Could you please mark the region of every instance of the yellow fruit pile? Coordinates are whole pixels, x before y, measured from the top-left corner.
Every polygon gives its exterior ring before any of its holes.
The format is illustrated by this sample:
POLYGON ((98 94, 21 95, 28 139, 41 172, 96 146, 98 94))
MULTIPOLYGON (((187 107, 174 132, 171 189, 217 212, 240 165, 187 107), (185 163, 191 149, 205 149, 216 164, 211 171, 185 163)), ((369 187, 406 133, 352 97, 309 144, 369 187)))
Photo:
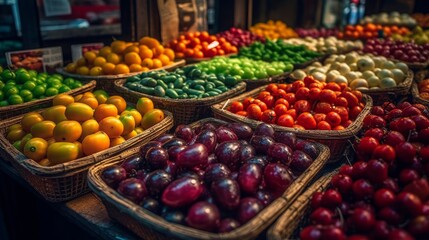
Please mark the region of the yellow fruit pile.
POLYGON ((136 109, 127 107, 126 101, 120 96, 109 96, 103 90, 98 90, 93 93, 89 92, 74 97, 66 94, 57 95, 53 100, 53 106, 40 113, 32 112, 24 115, 19 124, 14 124, 8 128, 6 138, 20 151, 27 157, 44 166, 50 166, 70 161, 99 152, 122 143, 163 120, 164 116, 163 111, 154 108, 153 102, 148 98, 140 98, 136 105, 136 109))
POLYGON ((69 64, 65 67, 65 71, 82 75, 88 75, 93 76, 106 75, 127 74, 127 73, 147 71, 151 69, 156 69, 170 64, 174 61, 175 55, 173 50, 169 48, 164 48, 157 39, 149 37, 143 37, 137 42, 127 42, 119 40, 115 40, 111 44, 100 49, 98 53, 91 51, 86 52, 83 57, 74 62, 69 64))
POLYGON ((274 21, 270 20, 266 23, 258 23, 251 27, 250 26, 250 31, 255 34, 261 36, 265 37, 272 40, 278 39, 282 39, 293 38, 298 37, 297 33, 291 28, 287 27, 287 25, 281 21, 274 21))

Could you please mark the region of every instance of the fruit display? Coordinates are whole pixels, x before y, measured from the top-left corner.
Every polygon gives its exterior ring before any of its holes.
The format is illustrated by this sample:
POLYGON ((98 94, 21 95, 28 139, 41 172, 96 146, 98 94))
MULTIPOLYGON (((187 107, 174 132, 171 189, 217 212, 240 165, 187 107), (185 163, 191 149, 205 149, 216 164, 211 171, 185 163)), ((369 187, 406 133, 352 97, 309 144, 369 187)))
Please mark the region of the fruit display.
POLYGON ((321 53, 325 54, 329 54, 349 52, 353 50, 356 50, 364 48, 362 42, 358 40, 357 41, 345 40, 340 40, 335 37, 331 36, 332 37, 322 38, 323 37, 315 38, 310 37, 300 38, 293 38, 285 40, 284 39, 285 43, 295 45, 304 45, 310 50, 321 53))
POLYGON ((315 38, 320 38, 335 37, 338 35, 339 31, 338 29, 317 28, 315 28, 307 29, 303 28, 295 28, 295 31, 300 38, 310 37, 315 38))
POLYGON ((412 14, 411 17, 414 18, 418 26, 424 27, 426 27, 424 28, 429 27, 429 14, 415 13, 416 14, 412 14))
POLYGON ((418 83, 418 94, 420 98, 424 99, 429 101, 429 78, 427 78, 420 81, 418 83))
POLYGON ((49 166, 64 163, 108 149, 124 142, 163 120, 165 115, 162 110, 154 108, 153 103, 149 98, 139 98, 135 108, 131 108, 121 96, 109 96, 103 89, 92 92, 87 92, 74 97, 66 94, 57 95, 53 100, 53 106, 40 112, 31 112, 24 115, 19 123, 12 125, 8 128, 5 136, 8 141, 28 158, 33 160, 43 166, 49 166))
POLYGON ((388 13, 383 12, 381 13, 363 17, 359 23, 364 24, 371 23, 385 25, 390 25, 407 26, 412 27, 416 25, 416 20, 408 14, 404 13, 400 14, 399 12, 392 12, 388 14, 388 13))
POLYGON ((101 48, 98 52, 94 51, 89 51, 84 53, 83 57, 72 63, 68 64, 65 68, 65 72, 81 75, 97 76, 104 75, 110 75, 125 74, 137 72, 142 72, 163 67, 172 64, 175 58, 175 54, 173 50, 169 48, 165 48, 157 39, 149 37, 143 37, 137 42, 127 42, 120 40, 115 40, 108 46, 101 48))
POLYGON ((0 71, 0 107, 18 104, 20 104, 38 99, 54 96, 60 93, 64 93, 74 89, 82 87, 82 83, 76 79, 70 78, 65 78, 58 74, 54 74, 50 75, 46 73, 38 73, 34 70, 26 70, 22 68, 15 71, 7 69, 0 71))
POLYGON ((275 41, 268 40, 264 43, 256 42, 248 47, 242 47, 240 50, 238 55, 241 57, 246 57, 251 59, 267 61, 267 62, 280 61, 285 63, 296 64, 301 64, 312 60, 320 55, 319 53, 309 50, 305 46, 299 45, 286 44, 283 40, 279 40, 275 41))
POLYGON ((265 38, 261 36, 255 34, 249 31, 238 28, 233 27, 228 30, 217 34, 215 35, 219 38, 223 37, 224 38, 232 45, 238 48, 239 49, 244 46, 247 46, 251 44, 256 41, 264 42, 265 38))
POLYGON ((320 81, 329 83, 331 82, 347 84, 351 89, 363 90, 374 89, 384 89, 394 87, 404 82, 407 78, 409 70, 407 65, 401 62, 395 63, 382 56, 360 55, 356 52, 352 52, 344 55, 332 55, 326 59, 323 66, 319 61, 301 70, 296 70, 290 75, 294 79, 301 79, 306 76, 311 76, 320 81))
POLYGON ((135 91, 154 96, 175 99, 191 99, 213 97, 228 91, 241 81, 239 77, 228 75, 222 73, 216 74, 207 74, 203 72, 197 67, 193 65, 190 65, 174 71, 175 72, 160 71, 148 72, 128 78, 124 84, 124 87, 135 91))
POLYGON ((411 31, 406 27, 399 27, 395 25, 389 26, 384 26, 376 24, 369 23, 363 25, 357 24, 359 25, 347 25, 343 31, 338 34, 339 38, 352 39, 367 39, 381 37, 389 37, 394 34, 401 35, 406 35, 411 31))
POLYGON ((30 70, 34 70, 39 72, 43 71, 43 51, 39 50, 33 50, 35 51, 23 52, 19 52, 11 54, 10 58, 11 62, 11 67, 15 69, 18 68, 24 68, 30 70))
POLYGON ((254 60, 240 57, 236 58, 217 57, 211 60, 202 62, 196 65, 201 71, 210 74, 221 74, 232 75, 240 79, 255 80, 260 79, 264 79, 272 76, 279 75, 283 73, 293 71, 293 65, 289 63, 279 62, 273 62, 269 63, 264 61, 258 60, 254 60))
POLYGON ((429 43, 422 45, 418 45, 412 42, 406 43, 395 41, 388 39, 383 40, 379 39, 372 39, 367 41, 363 51, 369 53, 376 55, 380 55, 384 56, 388 58, 395 59, 410 63, 423 63, 428 62, 429 58, 429 43))
POLYGON ((429 42, 429 30, 423 30, 422 27, 418 26, 412 30, 412 31, 405 35, 393 34, 391 36, 393 40, 401 41, 406 42, 413 42, 417 44, 424 45, 422 44, 427 45, 429 42))
POLYGON ((247 97, 241 101, 234 101, 227 106, 227 110, 238 115, 244 116, 251 119, 281 126, 305 130, 342 130, 348 127, 358 116, 365 106, 362 100, 362 94, 358 91, 351 91, 346 84, 338 84, 334 82, 328 83, 318 81, 311 77, 306 77, 302 80, 298 80, 290 84, 270 84, 255 97, 247 97))
POLYGON ((101 177, 107 185, 116 190, 119 194, 143 208, 144 210, 160 216, 166 221, 209 232, 224 233, 232 231, 247 223, 272 202, 283 194, 294 181, 299 176, 307 169, 320 154, 315 143, 297 138, 293 133, 275 132, 269 124, 260 124, 253 130, 248 125, 237 123, 229 123, 222 125, 205 122, 202 126, 193 128, 188 125, 179 125, 173 134, 165 134, 141 147, 139 152, 127 158, 119 165, 111 165, 102 170, 101 177))
POLYGON ((309 215, 310 225, 301 229, 300 236, 301 240, 326 239, 426 239, 429 233, 429 183, 427 179, 429 159, 429 130, 428 109, 420 104, 411 104, 406 102, 396 105, 387 102, 381 106, 373 107, 370 115, 365 118, 362 137, 356 142, 355 146, 357 161, 351 165, 345 165, 340 168, 338 173, 332 177, 329 189, 314 193, 311 199, 311 211, 309 215))
POLYGON ((237 47, 229 42, 226 38, 213 35, 210 35, 206 32, 195 32, 191 33, 189 32, 185 34, 180 36, 176 39, 172 41, 167 45, 174 50, 177 58, 211 58, 211 57, 237 53, 237 47))
POLYGON ((270 20, 265 23, 258 23, 251 27, 250 26, 250 31, 255 34, 259 36, 261 36, 271 40, 281 39, 294 38, 298 37, 297 33, 291 28, 287 26, 284 22, 280 21, 274 21, 270 20))

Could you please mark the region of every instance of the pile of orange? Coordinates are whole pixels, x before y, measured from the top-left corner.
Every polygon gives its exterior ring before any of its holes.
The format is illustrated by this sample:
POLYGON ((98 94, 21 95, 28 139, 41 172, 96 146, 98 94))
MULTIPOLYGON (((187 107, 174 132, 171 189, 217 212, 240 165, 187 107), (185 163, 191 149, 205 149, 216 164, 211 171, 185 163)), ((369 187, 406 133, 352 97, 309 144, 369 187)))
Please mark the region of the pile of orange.
POLYGON ((163 120, 164 116, 163 111, 155 108, 152 101, 148 98, 139 98, 135 109, 128 107, 126 102, 121 96, 109 96, 103 90, 98 90, 93 93, 89 92, 74 97, 64 94, 57 95, 53 100, 53 106, 44 110, 40 113, 32 112, 23 116, 20 123, 9 126, 6 137, 13 145, 27 157, 44 166, 49 166, 67 162, 102 151, 122 143, 163 120))
POLYGON ((339 33, 338 36, 339 38, 354 39, 367 39, 381 36, 380 33, 384 37, 388 37, 393 34, 406 35, 411 31, 405 27, 399 27, 395 25, 389 26, 384 26, 377 24, 369 23, 367 24, 363 25, 357 24, 359 25, 347 25, 344 30, 344 31, 339 33))
POLYGON ((255 34, 266 38, 271 40, 282 39, 294 38, 298 37, 297 33, 291 28, 287 26, 284 22, 280 21, 275 21, 269 20, 268 22, 264 23, 258 23, 251 27, 250 26, 250 31, 255 34))
POLYGON ((125 74, 135 72, 141 72, 159 68, 171 64, 175 58, 175 54, 173 50, 169 48, 164 48, 160 42, 157 39, 149 37, 143 37, 137 42, 127 42, 119 40, 115 40, 108 46, 101 48, 98 52, 94 51, 89 51, 84 53, 83 57, 74 62, 67 65, 65 70, 70 73, 75 73, 81 75, 88 75, 92 76, 125 74))
POLYGON ((176 39, 170 42, 168 46, 174 50, 177 58, 199 58, 219 56, 233 53, 237 53, 237 47, 234 46, 223 37, 218 37, 214 35, 210 35, 206 32, 189 32, 185 34, 180 36, 176 39))
POLYGON ((429 101, 429 78, 423 80, 418 83, 419 95, 420 98, 424 99, 429 101))

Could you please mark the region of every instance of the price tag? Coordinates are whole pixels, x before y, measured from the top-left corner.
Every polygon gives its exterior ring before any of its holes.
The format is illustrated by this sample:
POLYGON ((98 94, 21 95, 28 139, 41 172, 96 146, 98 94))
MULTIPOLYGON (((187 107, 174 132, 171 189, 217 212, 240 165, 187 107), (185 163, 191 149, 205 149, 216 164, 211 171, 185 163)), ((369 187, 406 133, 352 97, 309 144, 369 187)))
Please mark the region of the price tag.
POLYGON ((54 16, 68 15, 71 14, 71 8, 69 0, 44 0, 43 3, 45 14, 47 17, 54 16))
POLYGON ((63 60, 62 51, 61 47, 52 47, 50 48, 45 48, 26 50, 20 51, 6 52, 6 60, 9 67, 13 69, 24 68, 30 70, 35 70, 39 72, 54 72, 56 68, 63 67, 63 60))

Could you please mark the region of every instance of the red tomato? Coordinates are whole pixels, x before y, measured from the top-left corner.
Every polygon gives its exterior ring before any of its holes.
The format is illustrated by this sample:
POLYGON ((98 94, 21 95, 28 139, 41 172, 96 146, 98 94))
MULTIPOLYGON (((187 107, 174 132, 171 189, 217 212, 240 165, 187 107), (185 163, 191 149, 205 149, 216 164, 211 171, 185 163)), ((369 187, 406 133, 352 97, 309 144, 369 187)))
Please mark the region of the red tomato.
POLYGON ((287 94, 287 93, 284 89, 280 89, 277 91, 277 95, 276 93, 275 97, 284 98, 287 94))
POLYGON ((353 122, 353 121, 349 119, 350 120, 345 121, 342 125, 346 128, 352 124, 353 122))
POLYGON ((277 84, 272 83, 268 85, 265 90, 271 93, 272 94, 273 94, 277 93, 278 89, 278 88, 277 84))
POLYGON ((317 83, 318 81, 313 78, 314 77, 308 76, 303 79, 305 86, 307 86, 307 87, 311 85, 313 83, 317 83))
POLYGON ((319 82, 314 82, 316 83, 312 83, 307 87, 311 89, 312 88, 317 88, 322 89, 323 88, 323 84, 319 82))
POLYGON ((286 113, 288 109, 286 105, 282 104, 277 104, 276 106, 275 104, 274 110, 277 116, 282 116, 280 115, 286 114, 286 113))
POLYGON ((248 112, 246 111, 239 111, 234 114, 240 115, 246 117, 248 116, 248 112))
POLYGON ((305 87, 302 87, 297 90, 295 95, 297 100, 304 100, 308 99, 310 92, 310 90, 309 89, 305 87))
POLYGON ((360 102, 362 101, 362 96, 363 96, 361 92, 357 90, 353 90, 352 92, 357 98, 359 103, 360 102))
POLYGON ((311 113, 307 112, 304 112, 299 115, 297 119, 297 124, 303 127, 308 130, 315 129, 317 125, 316 121, 311 113))
POLYGON ((334 112, 328 112, 330 113, 326 114, 326 121, 333 127, 338 126, 341 122, 341 117, 338 113, 334 112))
POLYGON ((246 97, 243 101, 243 105, 244 109, 248 109, 246 108, 251 104, 252 104, 255 99, 251 97, 246 97))
POLYGON ((296 92, 299 88, 304 87, 305 87, 305 83, 301 80, 299 80, 292 83, 292 92, 296 92))
POLYGON ((270 96, 265 96, 262 100, 266 105, 270 110, 274 105, 275 101, 275 100, 273 96, 269 95, 270 96))
POLYGON ((350 113, 350 118, 351 120, 355 120, 362 111, 362 107, 358 106, 353 106, 355 107, 351 108, 350 113))
POLYGON ((271 94, 271 93, 267 91, 264 91, 260 92, 257 98, 261 100, 263 100, 263 98, 267 97, 265 96, 270 96, 271 94))
POLYGON ((277 84, 279 91, 280 89, 285 90, 287 86, 287 84, 277 84))
POLYGON ((340 83, 339 85, 341 89, 341 91, 345 91, 343 90, 348 88, 348 87, 347 83, 340 83))
POLYGON ((280 99, 277 99, 274 105, 283 104, 289 109, 289 105, 290 106, 288 101, 287 100, 283 98, 278 98, 280 99))
POLYGON ((319 96, 319 100, 323 102, 334 103, 336 99, 336 95, 335 92, 329 89, 323 89, 320 94, 319 96))
POLYGON ((266 123, 273 124, 276 122, 276 114, 274 110, 266 110, 262 113, 261 120, 266 123))
POLYGON ((294 123, 294 119, 291 115, 287 114, 282 114, 284 115, 279 116, 276 123, 281 126, 286 127, 293 127, 294 123))
POLYGON ((318 102, 315 107, 314 110, 314 112, 319 113, 325 113, 325 114, 332 111, 332 105, 330 103, 324 102, 318 102))
POLYGON ((234 113, 241 111, 243 111, 244 108, 242 103, 237 101, 233 101, 235 102, 232 102, 229 108, 230 111, 234 113))
POLYGON ((311 109, 311 104, 306 100, 299 100, 294 103, 294 109, 298 110, 297 111, 297 113, 309 112, 311 109))
POLYGON ((248 117, 256 120, 260 120, 260 119, 262 115, 262 111, 259 105, 252 103, 247 108, 248 117))
POLYGON ((332 129, 330 124, 326 121, 320 121, 319 123, 318 121, 317 128, 317 129, 322 130, 330 130, 332 129))
POLYGON ((262 101, 258 99, 255 99, 253 102, 253 104, 258 104, 256 105, 260 106, 262 112, 268 109, 267 105, 262 101))
POLYGON ((343 130, 346 128, 344 126, 340 125, 337 126, 332 129, 335 130, 343 130))
POLYGON ((341 119, 341 122, 344 122, 348 120, 349 118, 349 113, 347 109, 347 108, 341 106, 337 106, 337 107, 333 109, 333 113, 334 112, 338 113, 341 119))
POLYGON ((340 96, 341 97, 343 97, 347 99, 348 105, 351 108, 358 105, 359 104, 359 100, 358 99, 353 93, 346 91, 347 92, 343 92, 340 96))
POLYGON ((291 115, 293 118, 294 119, 296 119, 297 115, 297 113, 296 109, 289 109, 287 112, 287 114, 291 115))
POLYGON ((217 55, 225 55, 225 50, 221 49, 219 49, 217 53, 217 55))
POLYGON ((288 93, 291 93, 293 89, 292 84, 287 84, 285 91, 288 93))
POLYGON ((293 128, 301 130, 306 130, 303 126, 296 124, 293 126, 293 128))
POLYGON ((290 104, 294 104, 296 100, 295 94, 293 93, 287 93, 283 98, 287 100, 290 104))
POLYGON ((335 103, 336 106, 340 106, 347 107, 348 105, 347 99, 343 97, 337 97, 335 103))
POLYGON ((325 87, 325 89, 329 89, 335 91, 341 91, 341 87, 336 83, 334 82, 329 82, 325 87))
POLYGON ((322 113, 317 113, 313 115, 317 123, 318 122, 325 121, 326 117, 326 114, 322 113))
POLYGON ((309 92, 309 99, 312 100, 317 100, 319 97, 321 91, 323 91, 319 88, 314 87, 310 89, 309 92))

